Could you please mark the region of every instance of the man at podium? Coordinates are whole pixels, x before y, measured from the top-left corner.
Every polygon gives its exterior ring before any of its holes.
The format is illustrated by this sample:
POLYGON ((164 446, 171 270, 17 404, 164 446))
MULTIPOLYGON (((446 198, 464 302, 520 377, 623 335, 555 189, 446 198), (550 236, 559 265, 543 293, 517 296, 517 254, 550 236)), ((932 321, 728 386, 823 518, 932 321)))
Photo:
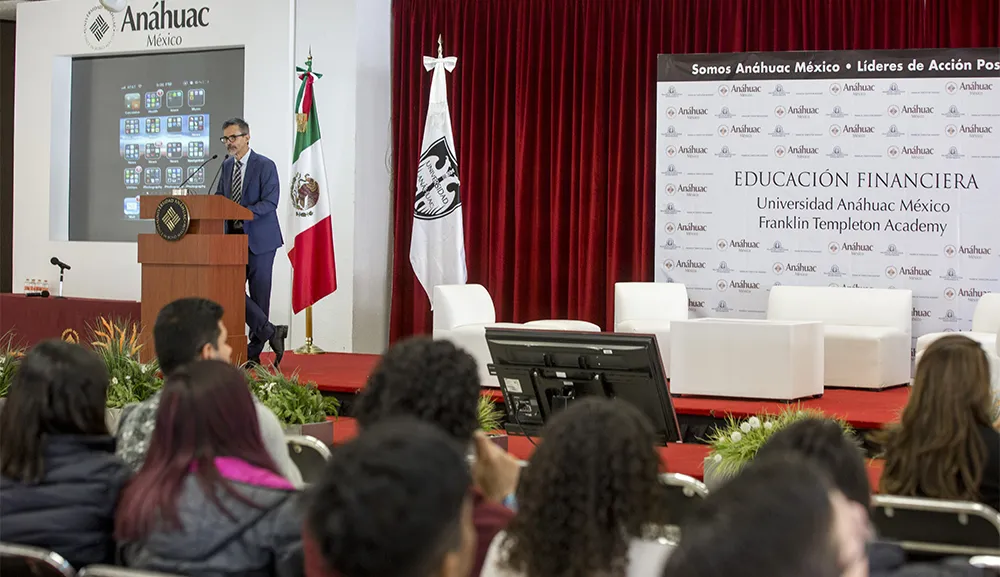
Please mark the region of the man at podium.
POLYGON ((274 162, 250 149, 250 128, 247 122, 239 117, 223 122, 223 135, 220 140, 225 144, 229 154, 222 166, 222 174, 215 194, 222 195, 250 210, 254 216, 252 220, 226 222, 226 234, 247 234, 249 248, 247 274, 249 293, 246 299, 246 322, 250 330, 250 338, 247 351, 249 363, 260 364, 260 355, 267 342, 275 353, 275 367, 279 365, 284 353, 289 326, 272 324, 268 319, 272 279, 272 271, 276 250, 284 244, 276 211, 280 196, 280 183, 274 162))

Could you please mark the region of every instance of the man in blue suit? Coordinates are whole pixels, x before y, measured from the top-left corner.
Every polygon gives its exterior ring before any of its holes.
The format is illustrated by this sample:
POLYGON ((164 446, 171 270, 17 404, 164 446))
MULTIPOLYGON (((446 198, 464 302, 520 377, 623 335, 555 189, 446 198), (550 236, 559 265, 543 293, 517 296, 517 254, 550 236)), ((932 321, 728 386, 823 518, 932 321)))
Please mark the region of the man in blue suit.
POLYGON ((267 342, 275 353, 275 367, 279 365, 284 353, 289 326, 272 324, 268 319, 273 266, 276 250, 284 244, 276 211, 280 195, 280 183, 274 162, 250 149, 250 128, 247 122, 239 117, 223 122, 223 134, 221 141, 226 145, 229 156, 222 165, 222 174, 215 194, 223 195, 253 212, 253 220, 226 222, 226 234, 247 234, 249 251, 247 270, 249 293, 246 297, 246 322, 251 331, 248 349, 248 363, 260 364, 260 355, 267 342))

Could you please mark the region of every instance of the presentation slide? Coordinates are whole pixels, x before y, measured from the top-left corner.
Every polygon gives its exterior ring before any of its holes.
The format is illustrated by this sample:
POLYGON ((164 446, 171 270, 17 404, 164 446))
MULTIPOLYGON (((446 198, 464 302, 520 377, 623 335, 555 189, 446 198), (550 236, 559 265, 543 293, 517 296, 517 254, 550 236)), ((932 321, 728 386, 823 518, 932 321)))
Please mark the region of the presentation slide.
POLYGON ((242 48, 181 53, 74 59, 72 69, 69 241, 135 242, 138 234, 155 232, 151 221, 139 220, 139 198, 143 195, 162 195, 182 186, 192 194, 212 193, 207 189, 227 150, 219 141, 224 120, 243 114, 244 52, 242 48), (200 168, 215 153, 220 157, 200 168))

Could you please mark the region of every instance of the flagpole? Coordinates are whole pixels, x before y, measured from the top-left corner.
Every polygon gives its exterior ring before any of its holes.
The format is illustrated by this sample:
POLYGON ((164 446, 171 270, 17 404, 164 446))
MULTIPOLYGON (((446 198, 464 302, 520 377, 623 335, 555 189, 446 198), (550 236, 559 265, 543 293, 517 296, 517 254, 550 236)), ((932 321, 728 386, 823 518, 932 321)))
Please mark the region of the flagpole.
MULTIPOLYGON (((295 354, 311 355, 325 353, 322 349, 315 345, 313 339, 313 308, 312 305, 305 307, 305 344, 295 350, 295 354)), ((309 46, 308 56, 306 62, 305 68, 296 67, 296 71, 303 74, 299 77, 303 82, 299 94, 298 99, 300 102, 304 94, 308 94, 308 87, 313 79, 322 77, 322 75, 312 70, 312 61, 311 46, 309 46)), ((316 122, 315 112, 311 113, 306 108, 302 114, 296 114, 297 132, 302 134, 308 130, 307 125, 310 121, 316 122)), ((293 163, 293 172, 296 168, 296 164, 299 160, 299 134, 296 135, 296 147, 295 160, 293 163)), ((318 173, 313 172, 317 179, 321 182, 325 180, 325 174, 320 164, 318 173)), ((319 192, 320 188, 315 181, 306 174, 314 189, 314 194, 319 192)), ((314 127, 317 143, 319 138, 319 129, 317 125, 314 127)), ((300 214, 299 216, 309 216, 313 215, 313 211, 309 210, 305 215, 300 214)), ((334 277, 332 292, 336 287, 336 282, 334 277)), ((299 102, 297 100, 296 107, 296 113, 298 110, 299 102)), ((312 205, 308 208, 316 206, 315 199, 312 205)), ((300 231, 304 237, 308 233, 300 231)), ((295 187, 297 184, 292 186, 294 191, 295 187)), ((312 170, 316 171, 315 165, 312 170)), ((297 172, 296 178, 300 177, 297 172)), ((312 103, 311 98, 308 102, 312 103)), ((314 109, 311 105, 309 108, 314 109)), ((292 267, 295 268, 294 262, 292 267)), ((316 302, 315 298, 312 302, 316 302)))
POLYGON ((324 353, 323 350, 313 344, 313 315, 312 306, 310 306, 305 309, 306 319, 306 343, 301 347, 295 350, 295 354, 301 354, 308 355, 324 353))

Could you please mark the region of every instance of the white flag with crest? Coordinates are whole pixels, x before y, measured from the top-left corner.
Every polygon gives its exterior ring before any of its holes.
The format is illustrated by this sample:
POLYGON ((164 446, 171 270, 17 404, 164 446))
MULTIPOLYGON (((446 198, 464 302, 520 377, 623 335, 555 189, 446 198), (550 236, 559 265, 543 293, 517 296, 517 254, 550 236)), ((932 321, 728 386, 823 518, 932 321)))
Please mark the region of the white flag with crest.
POLYGON ((438 58, 424 57, 425 70, 433 71, 428 109, 418 166, 413 213, 413 226, 410 249, 410 261, 416 276, 430 299, 435 285, 464 284, 467 280, 464 234, 457 154, 454 143, 448 103, 445 74, 453 70, 457 62, 455 57, 443 58, 439 47, 438 58))

